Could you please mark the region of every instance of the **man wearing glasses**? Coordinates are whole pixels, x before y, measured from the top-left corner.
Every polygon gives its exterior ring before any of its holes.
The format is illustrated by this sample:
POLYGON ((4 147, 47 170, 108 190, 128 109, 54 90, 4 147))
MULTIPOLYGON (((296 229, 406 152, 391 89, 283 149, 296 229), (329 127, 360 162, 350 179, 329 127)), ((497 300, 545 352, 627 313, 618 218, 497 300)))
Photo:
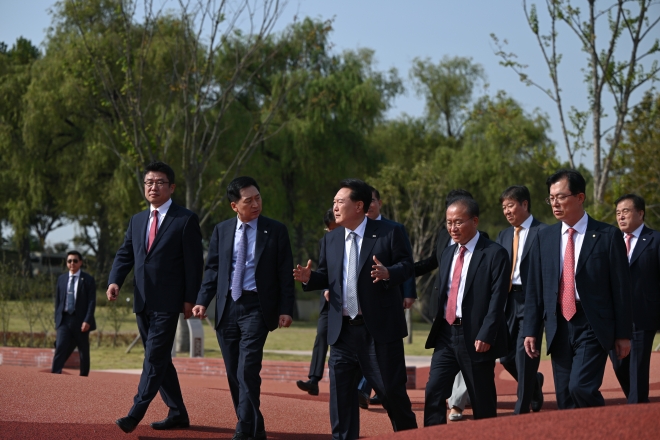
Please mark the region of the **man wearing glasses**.
POLYGON ((69 272, 59 276, 57 283, 55 301, 55 328, 57 332, 56 341, 56 347, 52 365, 52 373, 61 374, 64 364, 77 346, 80 359, 80 376, 88 376, 90 368, 89 341, 89 333, 97 328, 94 316, 96 301, 96 286, 94 278, 80 269, 83 263, 82 255, 77 251, 68 251, 66 261, 69 272))
POLYGON ((625 244, 618 229, 610 225, 593 220, 584 210, 586 184, 584 179, 576 170, 559 170, 546 180, 549 196, 546 200, 559 222, 538 232, 530 251, 530 265, 526 288, 524 329, 526 353, 531 357, 538 357, 541 343, 536 337, 544 323, 546 329, 547 351, 551 356, 558 409, 604 406, 604 399, 599 390, 602 383, 608 351, 614 349, 619 360, 624 358, 629 354, 632 329, 630 278, 625 244))
POLYGON ((173 203, 171 197, 175 188, 175 173, 166 163, 153 162, 146 166, 144 174, 144 195, 150 207, 131 218, 123 244, 117 252, 109 278, 107 296, 110 301, 117 300, 120 288, 130 271, 134 269, 134 309, 140 334, 145 350, 143 369, 134 403, 127 416, 116 420, 116 424, 126 433, 132 432, 145 414, 151 401, 159 391, 169 410, 167 418, 151 424, 152 428, 158 430, 189 427, 189 417, 184 404, 176 371, 172 363, 171 354, 180 312, 187 319, 192 316, 192 311, 202 279, 203 261, 200 224, 196 214, 173 203))

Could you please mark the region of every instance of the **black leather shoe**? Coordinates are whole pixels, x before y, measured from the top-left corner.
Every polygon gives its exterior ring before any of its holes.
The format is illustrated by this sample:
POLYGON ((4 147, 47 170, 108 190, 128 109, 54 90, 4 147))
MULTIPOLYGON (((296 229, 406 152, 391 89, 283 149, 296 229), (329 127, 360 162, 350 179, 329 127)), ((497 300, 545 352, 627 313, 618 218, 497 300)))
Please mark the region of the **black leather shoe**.
POLYGON ((300 389, 307 392, 311 395, 315 396, 319 395, 319 391, 318 382, 313 380, 306 381, 298 380, 296 383, 299 389, 300 389))
POLYGON ((127 416, 116 420, 115 422, 123 432, 128 433, 132 432, 137 426, 140 422, 134 418, 130 416, 127 416))
POLYGON ((258 431, 254 437, 249 437, 249 440, 267 440, 267 435, 265 430, 263 431, 258 431))
POLYGON ((368 409, 370 400, 368 394, 360 390, 358 390, 358 403, 360 408, 364 409, 368 409))
POLYGON ((177 416, 169 417, 161 421, 151 423, 151 427, 156 430, 164 430, 180 428, 187 428, 191 425, 189 419, 187 415, 181 415, 177 416))
POLYGON ((232 438, 230 439, 233 440, 249 440, 250 438, 246 433, 240 432, 236 432, 232 438))
POLYGON ((372 405, 381 405, 382 403, 382 402, 378 395, 376 393, 370 400, 369 398, 369 403, 372 405))
POLYGON ((544 378, 543 373, 537 372, 537 382, 533 392, 531 403, 531 408, 533 412, 539 412, 541 409, 544 402, 544 396, 542 391, 542 387, 544 382, 544 378))

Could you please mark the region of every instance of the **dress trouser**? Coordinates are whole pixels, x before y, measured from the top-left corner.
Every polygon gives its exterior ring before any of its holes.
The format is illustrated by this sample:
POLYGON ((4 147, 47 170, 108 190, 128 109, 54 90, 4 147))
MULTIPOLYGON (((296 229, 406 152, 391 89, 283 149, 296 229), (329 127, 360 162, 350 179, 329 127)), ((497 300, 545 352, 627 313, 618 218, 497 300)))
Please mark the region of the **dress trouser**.
POLYGON ((443 326, 437 337, 436 344, 432 358, 429 377, 425 392, 424 426, 429 426, 447 423, 447 413, 446 400, 451 396, 454 380, 459 371, 462 372, 471 402, 475 420, 497 416, 497 399, 494 376, 495 361, 473 362, 467 350, 467 343, 474 344, 474 341, 466 341, 462 326, 451 326, 443 319, 443 326))
POLYGON ((55 353, 53 358, 52 369, 52 373, 61 374, 64 365, 73 352, 76 347, 78 347, 80 362, 80 376, 88 376, 90 368, 90 357, 89 332, 81 332, 81 325, 73 314, 63 312, 61 323, 57 329, 55 353))
POLYGON ((180 313, 156 312, 148 309, 136 314, 138 327, 145 351, 145 356, 137 394, 134 398, 134 403, 128 415, 138 420, 143 418, 151 402, 158 392, 169 409, 168 417, 181 416, 187 416, 187 411, 184 404, 176 370, 172 362, 171 354, 180 313))
POLYGON ((403 344, 401 339, 385 343, 376 342, 368 331, 365 325, 350 325, 348 319, 344 317, 338 341, 331 347, 329 362, 330 388, 330 414, 332 438, 336 440, 351 440, 359 438, 359 411, 357 391, 358 381, 363 373, 381 399, 391 421, 394 431, 418 428, 406 387, 407 377, 405 363, 403 344))
POLYGON ((615 350, 611 350, 609 354, 616 376, 626 396, 629 403, 649 403, 650 363, 654 337, 656 332, 652 330, 651 331, 638 329, 633 324, 633 336, 631 342, 631 348, 629 356, 619 360, 615 350))
POLYGON ((449 409, 455 407, 463 411, 470 402, 469 396, 466 385, 461 372, 459 372, 455 377, 452 389, 451 395, 447 401, 449 409))
POLYGON ((569 322, 563 316, 559 305, 557 305, 557 330, 550 348, 551 357, 558 409, 566 409, 603 406, 604 399, 599 389, 602 383, 608 353, 600 344, 579 302, 578 301, 576 313, 569 322))
MULTIPOLYGON (((537 378, 537 374, 540 363, 540 357, 534 358, 530 358, 526 353, 524 346, 524 335, 523 331, 525 302, 525 291, 513 291, 509 293, 505 314, 506 314, 507 326, 509 330, 509 346, 510 350, 507 356, 500 358, 500 362, 505 369, 509 372, 518 383, 517 392, 517 401, 514 410, 514 414, 529 413, 533 392, 538 385, 537 378)), ((542 330, 536 339, 540 345, 542 334, 542 330)))
POLYGON ((257 432, 265 430, 264 420, 260 408, 260 391, 261 381, 260 372, 262 367, 263 349, 268 333, 268 329, 264 320, 260 307, 259 299, 257 293, 247 294, 243 293, 235 302, 229 294, 225 303, 225 309, 216 332, 225 365, 231 395, 237 418, 236 431, 255 436, 257 432))
POLYGON ((327 337, 328 323, 328 304, 326 303, 319 315, 316 338, 314 343, 308 378, 311 380, 320 381, 323 376, 325 365, 325 361, 328 349, 327 337))

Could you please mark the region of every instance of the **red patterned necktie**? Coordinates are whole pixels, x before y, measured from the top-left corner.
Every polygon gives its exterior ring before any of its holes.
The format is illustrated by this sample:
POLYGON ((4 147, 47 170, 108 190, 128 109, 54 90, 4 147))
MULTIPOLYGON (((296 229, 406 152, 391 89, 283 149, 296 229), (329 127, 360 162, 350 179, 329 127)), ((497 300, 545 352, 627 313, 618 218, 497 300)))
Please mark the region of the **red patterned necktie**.
POLYGON ((573 235, 576 231, 572 228, 568 228, 568 238, 564 255, 564 261, 560 284, 560 298, 559 298, 562 314, 568 322, 576 313, 575 288, 575 251, 573 235))
POLYGON ((631 241, 634 235, 630 233, 629 232, 626 236, 626 243, 627 255, 630 259, 631 247, 631 241))
POLYGON ((450 292, 447 304, 446 313, 445 313, 447 322, 451 325, 453 324, 456 318, 456 311, 458 292, 460 284, 461 276, 464 260, 464 255, 466 250, 466 246, 461 246, 459 255, 456 261, 452 277, 452 283, 450 288, 450 292))
POLYGON ((154 210, 153 212, 152 210, 153 221, 152 221, 149 233, 148 243, 147 248, 147 252, 149 251, 157 234, 158 230, 158 210, 154 210))

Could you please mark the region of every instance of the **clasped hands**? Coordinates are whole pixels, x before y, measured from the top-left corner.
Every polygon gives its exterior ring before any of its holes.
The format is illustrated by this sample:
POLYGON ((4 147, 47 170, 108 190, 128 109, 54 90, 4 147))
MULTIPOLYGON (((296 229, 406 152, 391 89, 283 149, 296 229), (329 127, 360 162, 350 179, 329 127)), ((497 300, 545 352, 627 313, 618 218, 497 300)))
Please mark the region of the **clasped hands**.
MULTIPOLYGON (((371 277, 374 278, 373 283, 383 280, 389 280, 389 270, 379 261, 375 255, 373 257, 374 265, 372 265, 371 277)), ((294 280, 304 283, 308 283, 310 279, 312 270, 311 267, 312 262, 308 259, 307 265, 304 267, 299 264, 293 270, 293 274, 294 280)))

